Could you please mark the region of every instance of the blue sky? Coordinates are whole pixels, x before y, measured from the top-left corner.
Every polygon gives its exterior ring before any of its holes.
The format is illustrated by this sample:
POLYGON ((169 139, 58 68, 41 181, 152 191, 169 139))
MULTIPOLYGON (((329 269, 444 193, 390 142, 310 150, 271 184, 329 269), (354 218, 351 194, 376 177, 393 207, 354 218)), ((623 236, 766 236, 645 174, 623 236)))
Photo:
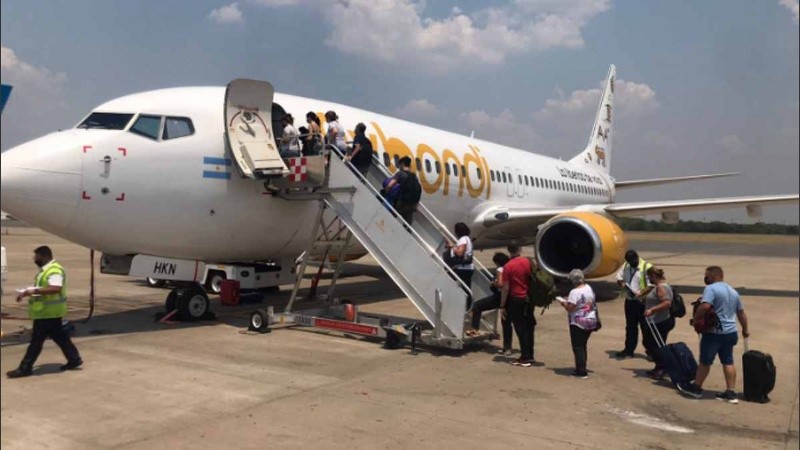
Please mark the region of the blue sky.
MULTIPOLYGON (((611 62, 617 65, 620 84, 612 174, 619 180, 723 171, 742 171, 738 178, 622 192, 619 201, 798 192, 798 0, 653 1, 619 0, 521 0, 485 2, 386 0, 241 0, 235 3, 223 1, 26 1, 1 2, 2 80, 16 87, 3 115, 0 148, 5 149, 55 129, 72 126, 94 106, 114 97, 145 90, 180 85, 223 85, 237 76, 270 80, 278 91, 335 101, 463 133, 557 157, 569 158, 584 147, 602 81, 611 62)), ((765 210, 766 221, 798 223, 797 207, 776 207, 765 210)), ((684 218, 748 221, 744 213, 738 211, 688 214, 684 218)))

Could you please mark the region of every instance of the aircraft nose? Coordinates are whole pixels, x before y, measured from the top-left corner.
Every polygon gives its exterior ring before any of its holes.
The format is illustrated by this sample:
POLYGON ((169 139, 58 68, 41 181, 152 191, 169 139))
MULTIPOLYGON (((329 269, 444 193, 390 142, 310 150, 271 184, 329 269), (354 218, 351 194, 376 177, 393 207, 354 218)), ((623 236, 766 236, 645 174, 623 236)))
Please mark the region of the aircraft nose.
POLYGON ((80 197, 81 179, 81 165, 80 148, 75 144, 75 140, 67 131, 48 135, 21 145, 2 153, 0 157, 0 209, 30 224, 54 233, 67 229, 77 208, 80 197))

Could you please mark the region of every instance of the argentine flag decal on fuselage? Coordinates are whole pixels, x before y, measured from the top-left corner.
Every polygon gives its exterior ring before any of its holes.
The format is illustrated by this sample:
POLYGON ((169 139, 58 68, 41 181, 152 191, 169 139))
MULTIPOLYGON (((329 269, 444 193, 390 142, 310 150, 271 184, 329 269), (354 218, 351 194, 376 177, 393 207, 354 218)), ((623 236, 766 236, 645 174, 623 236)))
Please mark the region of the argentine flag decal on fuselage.
POLYGON ((227 158, 213 157, 205 156, 203 159, 204 168, 202 178, 223 179, 230 179, 231 175, 230 168, 232 164, 232 160, 227 158))

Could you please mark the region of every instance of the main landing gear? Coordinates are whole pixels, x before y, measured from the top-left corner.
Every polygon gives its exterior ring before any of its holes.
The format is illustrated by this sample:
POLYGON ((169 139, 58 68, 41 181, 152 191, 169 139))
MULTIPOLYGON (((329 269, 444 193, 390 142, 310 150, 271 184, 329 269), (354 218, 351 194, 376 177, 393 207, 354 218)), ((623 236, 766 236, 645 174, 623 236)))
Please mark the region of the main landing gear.
POLYGON ((206 319, 213 319, 213 314, 210 308, 210 302, 204 288, 198 284, 194 283, 173 288, 169 293, 165 301, 165 313, 158 313, 156 319, 160 320, 165 316, 176 310, 174 317, 180 321, 189 322, 193 322, 206 319))

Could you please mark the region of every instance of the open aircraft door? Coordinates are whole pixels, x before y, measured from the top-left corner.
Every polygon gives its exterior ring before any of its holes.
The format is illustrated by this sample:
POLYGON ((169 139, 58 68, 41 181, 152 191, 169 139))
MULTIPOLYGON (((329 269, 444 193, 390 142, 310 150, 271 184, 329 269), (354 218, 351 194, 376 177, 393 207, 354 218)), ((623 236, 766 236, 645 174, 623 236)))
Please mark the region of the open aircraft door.
POLYGON ((226 138, 234 159, 243 174, 250 178, 279 177, 290 173, 279 153, 273 132, 271 115, 274 90, 269 82, 245 79, 236 79, 227 84, 225 99, 226 138))

